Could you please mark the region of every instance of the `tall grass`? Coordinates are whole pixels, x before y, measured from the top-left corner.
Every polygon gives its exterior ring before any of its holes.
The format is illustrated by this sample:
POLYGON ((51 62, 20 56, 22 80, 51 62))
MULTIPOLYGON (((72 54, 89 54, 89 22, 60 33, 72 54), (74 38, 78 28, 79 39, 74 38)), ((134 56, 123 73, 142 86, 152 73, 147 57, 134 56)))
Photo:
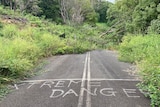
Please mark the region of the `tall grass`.
POLYGON ((31 70, 38 61, 40 58, 52 56, 52 55, 63 54, 82 53, 89 50, 93 47, 92 46, 89 41, 85 41, 85 37, 86 37, 88 32, 82 32, 77 30, 76 28, 68 26, 56 25, 55 24, 48 21, 45 21, 33 16, 28 19, 28 20, 32 20, 27 24, 22 26, 17 24, 18 25, 12 24, 4 24, 2 28, 0 30, 0 77, 0 83, 4 83, 11 79, 23 78, 29 75, 30 74, 32 74, 31 70), (64 33, 66 34, 66 38, 60 38, 59 35, 64 33), (35 27, 31 25, 36 24, 35 27))
POLYGON ((13 36, 17 35, 17 33, 18 29, 16 25, 12 24, 8 25, 3 26, 3 29, 1 31, 1 36, 5 37, 6 38, 13 38, 13 36))
POLYGON ((139 35, 137 36, 129 35, 125 37, 124 38, 122 43, 121 43, 119 51, 120 55, 120 60, 126 61, 128 62, 132 62, 137 64, 140 70, 140 73, 142 77, 142 81, 139 85, 142 90, 149 92, 149 96, 151 99, 151 101, 152 107, 159 106, 160 104, 160 41, 160 36, 155 34, 150 34, 145 36, 139 35))
POLYGON ((0 51, 1 49, 0 58, 0 66, 1 74, 3 74, 5 76, 10 76, 15 77, 24 76, 26 71, 29 71, 33 65, 34 61, 36 61, 36 58, 39 50, 37 46, 34 44, 24 40, 20 38, 16 38, 12 40, 6 40, 6 38, 2 38, 1 36, 0 40, 1 44, 0 51))

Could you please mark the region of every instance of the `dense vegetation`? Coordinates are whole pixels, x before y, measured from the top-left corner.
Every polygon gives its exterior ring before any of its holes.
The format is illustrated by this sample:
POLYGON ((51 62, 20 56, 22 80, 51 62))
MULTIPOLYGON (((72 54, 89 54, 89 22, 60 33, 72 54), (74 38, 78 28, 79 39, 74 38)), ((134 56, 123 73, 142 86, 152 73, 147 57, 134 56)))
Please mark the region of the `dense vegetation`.
MULTIPOLYGON (((0 84, 9 82, 19 78, 23 78, 32 74, 31 70, 38 61, 42 58, 58 54, 63 54, 80 53, 97 48, 119 49, 120 60, 137 64, 140 72, 139 71, 142 81, 138 86, 143 90, 148 92, 148 96, 151 98, 152 106, 154 107, 160 105, 160 71, 159 66, 160 62, 159 58, 160 52, 160 42, 159 44, 160 36, 160 5, 159 0, 116 0, 114 4, 110 3, 105 0, 0 0, 1 7, 0 8, 0 63, 0 84), (59 38, 61 34, 65 34, 66 38, 59 38)), ((6 90, 0 90, 0 92, 6 93, 6 90)))
POLYGON ((107 17, 111 21, 107 23, 110 23, 113 27, 114 31, 117 36, 119 35, 122 42, 121 44, 120 42, 119 53, 120 57, 119 55, 120 60, 134 63, 139 66, 138 67, 140 72, 139 73, 141 77, 142 81, 138 86, 144 91, 149 93, 147 94, 151 99, 151 103, 152 107, 158 106, 159 107, 160 103, 160 65, 160 50, 160 18, 160 5, 159 0, 117 0, 115 4, 111 6, 107 12, 108 16, 107 17), (116 24, 116 26, 112 25, 116 24))
MULTIPOLYGON (((26 73, 30 73, 29 71, 38 60, 40 58, 47 57, 52 55, 61 54, 82 53, 88 50, 95 48, 94 43, 92 45, 92 41, 90 41, 90 37, 91 38, 95 36, 90 34, 92 34, 92 30, 95 29, 86 24, 86 25, 79 27, 81 28, 76 28, 69 26, 63 25, 57 25, 54 23, 39 18, 31 15, 28 15, 24 16, 27 20, 27 24, 25 24, 21 22, 16 22, 15 17, 10 15, 9 18, 5 19, 1 19, 5 24, 1 23, 2 26, 0 34, 0 68, 0 72, 2 76, 6 76, 0 80, 7 80, 6 77, 10 76, 14 78, 18 78, 22 77, 26 75, 26 73), (65 38, 60 38, 59 35, 63 35, 65 31, 65 38), (85 39, 88 39, 88 41, 85 41, 85 39), (92 36, 87 36, 87 35, 91 35, 92 36)), ((5 12, 3 8, 1 6, 0 11, 0 13, 5 12)))
POLYGON ((105 25, 98 24, 98 25, 100 29, 96 31, 96 27, 93 27, 88 24, 84 24, 80 26, 57 25, 57 24, 48 20, 45 20, 42 18, 37 17, 30 14, 23 15, 8 9, 4 9, 3 7, 0 7, 0 23, 1 26, 0 31, 0 85, 0 93, 4 93, 0 95, 0 99, 3 94, 8 92, 6 91, 8 90, 1 88, 4 86, 3 84, 15 82, 16 79, 23 79, 34 74, 32 70, 39 60, 40 59, 54 55, 61 54, 71 54, 82 53, 96 48, 97 47, 102 47, 103 44, 98 44, 96 35, 100 32, 104 30, 105 26, 105 25), (65 34, 65 38, 63 37, 58 37, 65 34))
POLYGON ((160 67, 160 55, 160 36, 155 34, 149 34, 145 36, 139 35, 128 35, 125 37, 124 38, 123 42, 120 46, 119 53, 120 51, 120 60, 130 62, 136 63, 137 64, 140 71, 139 73, 142 77, 142 83, 137 85, 145 92, 148 92, 147 96, 150 96, 152 102, 152 106, 157 105, 157 106, 160 105, 160 67))

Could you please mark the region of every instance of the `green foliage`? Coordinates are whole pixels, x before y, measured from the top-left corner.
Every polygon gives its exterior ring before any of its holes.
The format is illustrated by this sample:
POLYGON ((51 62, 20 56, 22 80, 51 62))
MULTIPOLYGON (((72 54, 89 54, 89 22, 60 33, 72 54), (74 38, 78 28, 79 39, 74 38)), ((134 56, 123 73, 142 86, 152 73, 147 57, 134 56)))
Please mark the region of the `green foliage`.
POLYGON ((151 28, 148 29, 152 29, 150 30, 157 32, 156 29, 158 27, 158 23, 157 25, 154 23, 159 21, 157 20, 160 12, 159 11, 159 0, 119 0, 113 5, 111 5, 107 11, 107 14, 108 24, 112 25, 111 26, 116 23, 115 30, 117 34, 120 32, 118 31, 122 31, 119 35, 123 35, 128 32, 131 33, 137 34, 138 33, 143 33, 143 34, 147 33, 148 28, 151 24, 151 28))
POLYGON ((14 14, 14 11, 7 11, 10 9, 4 9, 4 6, 0 6, 0 14, 5 14, 3 15, 8 14, 14 14))
POLYGON ((138 64, 138 66, 141 72, 140 73, 142 77, 142 83, 139 84, 140 88, 142 88, 142 90, 148 92, 151 99, 152 107, 154 107, 160 105, 160 67, 159 68, 160 62, 160 39, 159 35, 155 35, 149 34, 151 35, 144 36, 140 35, 136 36, 131 35, 127 36, 125 36, 122 43, 121 43, 119 51, 120 55, 120 60, 131 62, 138 64))
POLYGON ((7 76, 11 75, 9 76, 17 77, 22 76, 22 77, 26 74, 25 72, 30 70, 32 68, 33 64, 37 59, 36 59, 38 52, 38 47, 30 42, 27 42, 27 41, 20 38, 16 38, 11 41, 12 40, 3 39, 5 38, 0 38, 1 45, 0 48, 1 51, 0 56, 1 56, 0 59, 1 63, 0 64, 1 74, 7 76))
POLYGON ((98 22, 107 22, 107 18, 105 17, 109 16, 107 14, 107 9, 108 11, 110 4, 111 6, 111 3, 107 1, 103 1, 101 2, 97 2, 94 7, 96 12, 97 14, 98 12, 99 17, 98 22))
POLYGON ((42 10, 42 12, 37 16, 46 16, 44 17, 52 20, 58 23, 61 22, 62 22, 61 16, 60 13, 60 5, 58 0, 40 0, 40 3, 38 4, 39 6, 42 10))
MULTIPOLYGON (((20 29, 15 25, 5 25, 3 28, 1 33, 2 37, 0 37, 0 70, 1 70, 0 74, 6 76, 11 76, 15 78, 19 78, 28 75, 30 70, 40 57, 46 57, 57 54, 63 54, 68 53, 66 54, 77 53, 82 53, 90 49, 88 47, 89 42, 82 42, 81 40, 77 39, 73 39, 72 36, 69 38, 65 39, 61 39, 53 34, 52 34, 46 30, 43 30, 37 29, 27 26, 24 28, 20 29)), ((68 33, 70 33, 69 30, 73 30, 73 28, 68 28, 68 33)), ((61 27, 57 28, 60 29, 61 27)), ((58 31, 61 32, 61 31, 62 30, 58 31)))
POLYGON ((6 38, 13 38, 14 35, 17 35, 17 31, 18 29, 16 25, 5 25, 3 29, 1 31, 1 36, 5 37, 6 38))
MULTIPOLYGON (((139 3, 137 1, 139 0, 118 0, 120 1, 116 1, 116 2, 114 5, 110 5, 108 10, 107 11, 107 18, 108 22, 107 22, 111 27, 113 31, 110 33, 113 33, 114 36, 117 36, 118 39, 118 36, 122 36, 126 33, 126 32, 131 31, 134 29, 131 26, 132 18, 132 14, 136 5, 139 3)), ((119 39, 120 41, 121 37, 119 39)))
POLYGON ((156 19, 158 20, 152 20, 151 22, 151 26, 148 27, 148 32, 151 33, 155 33, 160 34, 160 19, 156 19))
MULTIPOLYGON (((84 41, 88 36, 89 35, 95 36, 97 31, 93 34, 93 29, 90 25, 86 25, 91 29, 86 29, 85 26, 73 27, 65 25, 57 25, 54 23, 44 19, 33 16, 30 14, 28 14, 24 16, 27 21, 28 19, 28 24, 24 25, 20 25, 20 24, 15 25, 14 23, 10 24, 6 23, 3 22, 0 34, 0 66, 0 79, 2 83, 6 83, 11 80, 9 79, 23 78, 32 74, 31 70, 38 61, 41 58, 59 54, 65 54, 82 53, 89 50, 94 47, 96 46, 88 41, 84 41), (59 35, 63 34, 64 32, 66 36, 66 38, 59 38, 59 35)), ((3 10, 10 11, 5 9, 1 8, 0 7, 0 11, 3 10)))
MULTIPOLYGON (((0 102, 1 100, 4 96, 5 96, 10 92, 9 88, 8 88, 4 86, 1 86, 0 84, 0 102)), ((0 80, 1 80, 1 79, 0 78, 0 80)))
POLYGON ((93 10, 91 11, 87 13, 86 13, 85 17, 85 21, 92 25, 94 25, 98 20, 98 14, 93 10))
MULTIPOLYGON (((32 70, 33 67, 38 63, 39 59, 40 59, 54 55, 61 54, 74 54, 83 53, 89 50, 91 50, 97 48, 97 46, 101 47, 105 46, 104 42, 102 45, 104 46, 99 45, 96 44, 101 43, 97 40, 101 38, 97 37, 96 37, 101 31, 105 31, 106 27, 106 25, 99 24, 96 26, 91 26, 90 24, 86 24, 79 26, 73 26, 75 27, 64 25, 58 25, 48 20, 44 20, 44 18, 42 18, 36 17, 30 14, 18 14, 18 12, 10 11, 9 9, 5 9, 0 6, 0 14, 6 14, 1 16, 7 16, 10 18, 4 19, 0 17, 1 24, 2 26, 0 29, 0 81, 0 85, 2 84, 6 84, 11 83, 18 79, 23 79, 30 76, 34 74, 32 70), (21 24, 21 21, 16 23, 12 22, 10 24, 9 22, 4 20, 10 20, 19 19, 19 16, 27 21, 25 22, 27 23, 21 24), (64 33, 66 36, 65 38, 61 38, 58 36, 64 33), (14 15, 16 15, 16 19, 15 17, 14 15)), ((94 19, 94 15, 96 15, 95 11, 92 9, 88 9, 90 10, 85 13, 86 14, 90 22, 97 20, 98 19, 94 19)), ((0 88, 0 96, 8 92, 2 88, 2 91, 0 88)))
POLYGON ((40 6, 39 8, 39 5, 40 1, 38 0, 34 0, 30 1, 22 0, 23 2, 23 4, 19 4, 19 7, 23 7, 21 6, 24 5, 26 6, 23 6, 27 8, 24 8, 27 13, 32 13, 30 14, 36 15, 40 14, 41 10, 42 11, 40 6), (25 3, 25 1, 26 1, 26 2, 25 3))
POLYGON ((144 50, 148 45, 148 43, 149 41, 143 39, 143 36, 139 36, 135 37, 132 35, 130 36, 126 36, 124 37, 124 41, 121 43, 120 48, 120 54, 121 58, 120 59, 124 61, 134 62, 135 61, 139 61, 144 57, 146 57, 145 50, 144 50), (145 48, 142 50, 140 49, 145 48), (137 52, 138 50, 138 54, 137 52))
POLYGON ((39 37, 37 42, 42 41, 39 43, 38 44, 43 53, 43 56, 50 56, 55 54, 55 52, 53 51, 55 51, 61 47, 65 46, 62 44, 64 43, 59 40, 61 39, 57 37, 49 34, 44 34, 40 36, 40 39, 39 37))
POLYGON ((159 2, 159 0, 142 0, 135 8, 132 16, 134 25, 135 31, 140 30, 140 32, 145 33, 146 33, 146 31, 152 20, 153 20, 157 18, 158 13, 156 9, 159 2))

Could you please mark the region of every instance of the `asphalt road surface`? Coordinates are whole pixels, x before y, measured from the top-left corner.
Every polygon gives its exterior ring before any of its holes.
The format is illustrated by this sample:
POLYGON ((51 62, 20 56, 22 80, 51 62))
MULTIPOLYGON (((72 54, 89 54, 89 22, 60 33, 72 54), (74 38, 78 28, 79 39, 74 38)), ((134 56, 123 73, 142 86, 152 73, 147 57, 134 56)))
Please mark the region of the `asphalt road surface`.
POLYGON ((150 107, 150 99, 143 96, 143 92, 136 87, 136 84, 140 82, 134 72, 131 64, 124 63, 118 61, 116 52, 110 51, 102 51, 93 51, 78 55, 65 55, 53 57, 48 59, 48 63, 40 70, 44 72, 40 75, 25 81, 19 82, 21 83, 14 84, 14 89, 4 100, 0 102, 0 107, 150 107))

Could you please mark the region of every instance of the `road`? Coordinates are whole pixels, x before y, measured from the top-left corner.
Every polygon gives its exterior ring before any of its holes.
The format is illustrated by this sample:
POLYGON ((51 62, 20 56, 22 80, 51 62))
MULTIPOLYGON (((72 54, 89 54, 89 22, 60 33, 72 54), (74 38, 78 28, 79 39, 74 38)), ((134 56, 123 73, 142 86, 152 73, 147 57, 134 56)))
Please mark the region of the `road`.
POLYGON ((136 87, 136 84, 140 82, 139 78, 132 72, 133 68, 131 64, 126 63, 118 61, 116 52, 110 51, 100 50, 96 50, 98 51, 93 51, 85 53, 86 54, 66 55, 58 56, 50 58, 46 61, 49 62, 40 70, 44 72, 43 73, 28 80, 20 82, 21 83, 14 84, 13 90, 4 100, 0 102, 0 107, 150 107, 150 99, 143 96, 143 92, 136 87))

